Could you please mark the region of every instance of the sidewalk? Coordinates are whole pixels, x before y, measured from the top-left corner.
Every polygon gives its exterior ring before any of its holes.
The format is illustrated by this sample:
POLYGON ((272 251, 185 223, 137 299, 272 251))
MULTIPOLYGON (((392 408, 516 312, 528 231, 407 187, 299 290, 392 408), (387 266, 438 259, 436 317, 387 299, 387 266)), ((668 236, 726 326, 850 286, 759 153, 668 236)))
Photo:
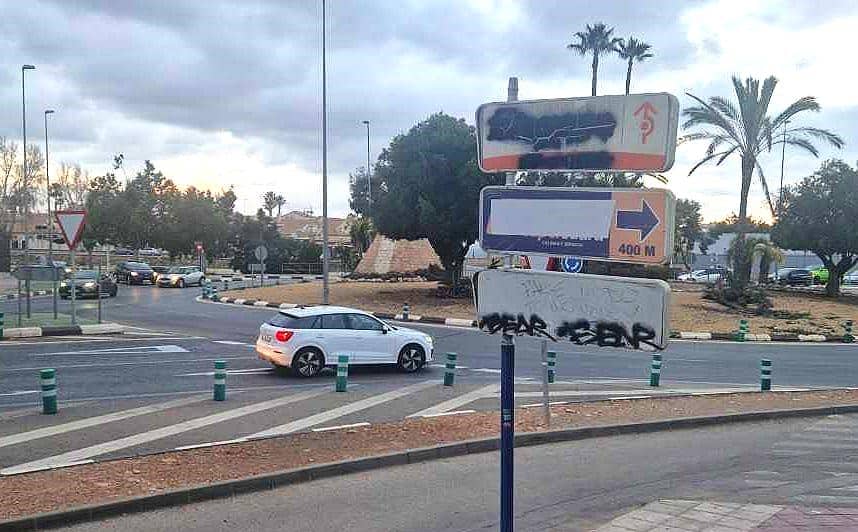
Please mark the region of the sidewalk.
POLYGON ((596 529, 596 532, 607 532, 690 531, 732 532, 761 530, 786 532, 801 531, 858 531, 858 508, 816 508, 793 506, 746 504, 731 502, 671 500, 660 500, 623 515, 596 529))

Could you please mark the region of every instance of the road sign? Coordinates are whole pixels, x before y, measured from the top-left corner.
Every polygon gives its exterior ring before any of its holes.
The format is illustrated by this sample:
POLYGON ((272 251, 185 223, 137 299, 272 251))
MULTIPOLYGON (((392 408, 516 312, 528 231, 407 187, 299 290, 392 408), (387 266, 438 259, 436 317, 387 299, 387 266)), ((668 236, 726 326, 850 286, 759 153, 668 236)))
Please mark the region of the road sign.
POLYGON ((66 210, 64 211, 55 211, 55 217, 68 247, 73 250, 80 240, 85 226, 86 210, 66 210))
POLYGON ((255 248, 254 253, 255 258, 260 261, 265 261, 268 256, 268 250, 264 245, 260 245, 255 248))
POLYGON ((564 272, 571 273, 578 273, 582 270, 583 266, 583 260, 578 257, 566 257, 562 260, 561 264, 564 272))
POLYGON ((570 341, 576 344, 653 350, 665 348, 669 337, 668 320, 669 284, 657 279, 642 279, 584 274, 570 275, 559 272, 544 272, 529 270, 507 270, 491 269, 478 272, 475 283, 479 327, 486 332, 533 336, 558 341, 570 341))
POLYGON ((555 255, 573 255, 588 259, 657 264, 669 262, 672 255, 675 211, 675 199, 671 192, 663 189, 612 189, 517 187, 486 187, 481 192, 480 215, 480 245, 486 252, 555 255))
POLYGON ((673 165, 676 145, 679 103, 675 96, 665 93, 644 94, 492 103, 479 106, 476 116, 480 168, 485 172, 511 171, 532 169, 573 170, 604 170, 660 172, 668 170, 673 165))

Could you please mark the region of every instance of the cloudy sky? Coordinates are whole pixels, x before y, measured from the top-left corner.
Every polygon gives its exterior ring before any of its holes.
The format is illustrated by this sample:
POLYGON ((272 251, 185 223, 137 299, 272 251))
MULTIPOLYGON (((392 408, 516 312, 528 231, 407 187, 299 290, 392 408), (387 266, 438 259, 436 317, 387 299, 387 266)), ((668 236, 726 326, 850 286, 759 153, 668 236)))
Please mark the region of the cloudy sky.
MULTIPOLYGON (((78 162, 93 173, 105 172, 114 153, 124 152, 129 175, 148 158, 179 184, 219 189, 235 186, 241 211, 254 212, 265 189, 284 194, 291 209, 321 208, 321 0, 0 0, 0 136, 21 139, 21 63, 35 64, 38 70, 27 72, 28 137, 43 143, 43 109, 57 109, 51 120, 51 161, 78 162)), ((521 100, 589 95, 590 63, 565 49, 574 32, 591 22, 604 21, 623 37, 631 35, 651 43, 656 57, 635 67, 632 92, 671 92, 687 105, 686 90, 700 96, 730 95, 729 75, 779 78, 771 108, 778 111, 800 96, 817 96, 823 112, 803 118, 805 124, 833 128, 848 144, 841 152, 824 147, 820 158, 840 157, 853 164, 858 160, 858 99, 854 95, 858 74, 848 55, 858 23, 858 5, 852 0, 818 2, 723 0, 699 1, 471 0, 328 0, 328 75, 330 212, 339 216, 348 213, 348 172, 366 163, 364 119, 372 121, 371 150, 374 159, 391 138, 433 112, 443 111, 472 121, 478 104, 505 99, 508 76, 519 76, 521 100)), ((707 221, 721 218, 738 209, 738 161, 687 174, 706 146, 692 143, 679 147, 669 186, 678 196, 701 201, 707 221)), ((600 68, 599 94, 623 93, 625 66, 618 58, 607 58, 600 68)), ((786 181, 791 184, 814 170, 820 161, 787 149, 786 181)), ((780 175, 780 152, 762 159, 772 187, 780 175)), ((761 187, 754 183, 750 205, 753 214, 765 214, 761 187)))

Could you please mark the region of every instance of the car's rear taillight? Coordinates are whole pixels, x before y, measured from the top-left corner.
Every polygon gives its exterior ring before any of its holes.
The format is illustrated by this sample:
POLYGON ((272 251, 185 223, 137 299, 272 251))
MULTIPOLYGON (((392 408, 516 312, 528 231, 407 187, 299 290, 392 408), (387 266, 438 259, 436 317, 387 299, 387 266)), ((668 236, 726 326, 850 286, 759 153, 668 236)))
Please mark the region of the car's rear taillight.
POLYGON ((284 343, 289 341, 294 334, 294 331, 284 330, 278 330, 275 334, 275 338, 280 342, 284 343))

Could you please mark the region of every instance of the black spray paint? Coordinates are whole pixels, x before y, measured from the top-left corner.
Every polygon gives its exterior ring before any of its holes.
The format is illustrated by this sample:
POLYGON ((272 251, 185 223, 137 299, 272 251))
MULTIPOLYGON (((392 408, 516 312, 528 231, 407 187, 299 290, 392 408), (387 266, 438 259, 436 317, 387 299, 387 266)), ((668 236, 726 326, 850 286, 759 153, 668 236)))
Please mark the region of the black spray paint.
POLYGON ((511 335, 524 335, 558 340, 566 338, 571 342, 578 345, 597 345, 603 347, 630 347, 638 350, 643 345, 658 349, 664 348, 653 341, 656 337, 656 331, 650 326, 635 322, 630 333, 622 323, 607 321, 591 322, 583 318, 572 322, 564 321, 557 329, 554 335, 551 334, 545 321, 533 313, 529 319, 522 314, 517 315, 493 313, 482 317, 479 321, 479 328, 491 334, 499 332, 511 335))

